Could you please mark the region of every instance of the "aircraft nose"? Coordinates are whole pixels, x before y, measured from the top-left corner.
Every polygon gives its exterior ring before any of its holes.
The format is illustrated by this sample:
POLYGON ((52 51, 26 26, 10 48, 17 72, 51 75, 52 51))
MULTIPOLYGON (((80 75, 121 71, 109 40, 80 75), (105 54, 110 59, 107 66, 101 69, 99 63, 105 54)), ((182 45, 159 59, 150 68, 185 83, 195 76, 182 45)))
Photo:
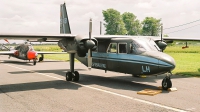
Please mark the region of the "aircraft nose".
POLYGON ((38 54, 34 51, 28 51, 27 54, 27 58, 28 60, 35 59, 36 59, 38 54))
POLYGON ((175 68, 176 64, 174 58, 169 55, 165 54, 162 54, 162 56, 160 56, 159 65, 160 68, 164 68, 169 69, 169 71, 173 70, 175 68))

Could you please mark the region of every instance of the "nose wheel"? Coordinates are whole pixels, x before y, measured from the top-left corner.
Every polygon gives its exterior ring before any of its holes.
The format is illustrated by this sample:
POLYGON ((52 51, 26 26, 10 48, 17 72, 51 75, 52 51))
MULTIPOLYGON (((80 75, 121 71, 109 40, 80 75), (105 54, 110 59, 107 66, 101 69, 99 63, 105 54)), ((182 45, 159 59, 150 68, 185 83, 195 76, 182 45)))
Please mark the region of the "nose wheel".
MULTIPOLYGON (((167 75, 162 81, 162 88, 165 90, 167 90, 172 87, 172 83, 169 75, 167 75)), ((170 73, 171 75, 171 72, 170 73)))
POLYGON ((79 74, 76 70, 75 72, 67 72, 66 75, 66 80, 69 81, 75 81, 73 82, 79 81, 79 74))

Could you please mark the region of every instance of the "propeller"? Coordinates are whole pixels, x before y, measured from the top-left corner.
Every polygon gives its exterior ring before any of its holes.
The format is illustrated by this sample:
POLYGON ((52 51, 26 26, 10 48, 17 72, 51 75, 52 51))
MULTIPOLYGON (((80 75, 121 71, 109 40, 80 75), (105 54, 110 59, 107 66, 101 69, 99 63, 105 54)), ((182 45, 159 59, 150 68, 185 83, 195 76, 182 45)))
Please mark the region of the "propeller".
POLYGON ((92 20, 90 17, 89 26, 89 41, 88 39, 86 43, 88 50, 88 69, 91 70, 92 64, 92 53, 91 49, 95 46, 95 43, 91 40, 92 26, 92 20))

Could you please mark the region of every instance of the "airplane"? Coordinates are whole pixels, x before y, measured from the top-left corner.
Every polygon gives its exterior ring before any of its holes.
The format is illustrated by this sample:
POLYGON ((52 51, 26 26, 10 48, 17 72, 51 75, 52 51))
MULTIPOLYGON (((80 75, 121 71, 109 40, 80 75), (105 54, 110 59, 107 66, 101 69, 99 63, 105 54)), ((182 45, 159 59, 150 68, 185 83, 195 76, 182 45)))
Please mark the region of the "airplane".
POLYGON ((20 44, 16 46, 13 48, 7 47, 3 44, 2 43, 2 47, 4 47, 4 49, 8 50, 6 51, 2 51, 1 50, 0 55, 9 55, 8 59, 9 58, 10 60, 10 57, 13 57, 24 60, 33 60, 33 65, 36 65, 36 63, 38 59, 37 56, 38 58, 38 54, 39 54, 42 56, 40 57, 38 62, 43 61, 44 57, 44 54, 67 54, 64 52, 47 52, 35 51, 33 47, 30 43, 26 42, 21 44, 20 44))
MULTIPOLYGON (((162 88, 165 90, 172 87, 171 77, 172 73, 170 72, 176 67, 175 60, 171 56, 163 52, 162 51, 166 48, 167 44, 162 39, 149 36, 139 36, 117 35, 104 35, 92 36, 92 19, 90 19, 89 24, 89 36, 75 35, 71 34, 71 31, 68 17, 65 3, 60 5, 60 34, 0 34, 0 38, 15 39, 19 39, 31 41, 47 42, 56 41, 58 42, 58 46, 64 50, 64 51, 69 53, 70 59, 70 70, 66 74, 66 81, 79 81, 79 72, 74 70, 75 65, 74 61, 75 57, 78 60, 90 69, 92 68, 99 69, 106 71, 111 71, 123 73, 127 74, 131 74, 134 76, 146 75, 149 76, 155 76, 160 75, 166 73, 166 77, 162 81, 162 88)), ((166 37, 170 40, 173 40, 173 38, 166 37)))

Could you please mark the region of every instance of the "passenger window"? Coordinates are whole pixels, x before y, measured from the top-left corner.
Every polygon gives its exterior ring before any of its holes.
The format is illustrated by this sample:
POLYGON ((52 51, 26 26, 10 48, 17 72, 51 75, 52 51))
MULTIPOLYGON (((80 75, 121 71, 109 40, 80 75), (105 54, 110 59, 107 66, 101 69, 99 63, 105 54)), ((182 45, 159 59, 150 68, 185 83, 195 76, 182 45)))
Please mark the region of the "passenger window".
POLYGON ((117 53, 117 43, 111 43, 109 46, 108 51, 106 52, 111 53, 117 53))
POLYGON ((119 53, 127 53, 127 48, 126 45, 128 44, 122 43, 124 44, 120 43, 119 44, 119 53))

